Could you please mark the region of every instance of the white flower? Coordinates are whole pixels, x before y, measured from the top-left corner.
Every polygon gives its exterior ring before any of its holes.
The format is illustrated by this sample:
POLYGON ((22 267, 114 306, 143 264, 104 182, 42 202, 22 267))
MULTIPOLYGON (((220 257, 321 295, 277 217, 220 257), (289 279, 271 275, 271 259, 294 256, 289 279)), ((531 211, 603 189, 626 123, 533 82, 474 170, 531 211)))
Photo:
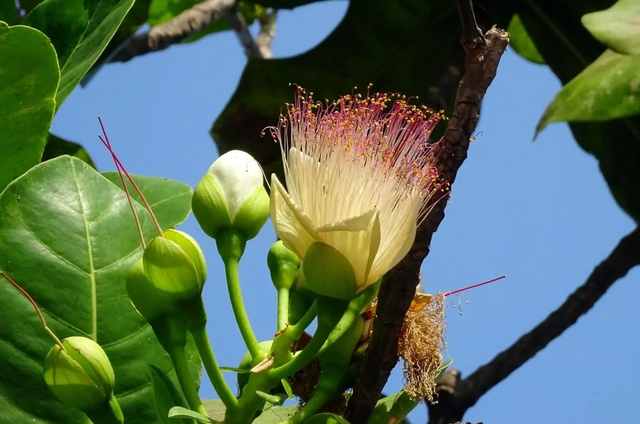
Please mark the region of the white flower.
POLYGON ((326 106, 315 102, 300 88, 296 103, 288 106, 288 115, 280 119, 280 126, 272 129, 272 134, 281 145, 287 189, 272 175, 270 214, 277 234, 303 261, 310 246, 317 242, 329 245, 342 254, 353 267, 358 292, 377 281, 407 254, 414 240, 417 226, 426 215, 427 200, 443 187, 434 166, 434 148, 426 143, 429 135, 441 117, 425 109, 410 105, 405 99, 381 94, 370 96, 343 96, 336 102, 326 106))
POLYGON ((244 151, 236 150, 232 150, 222 155, 212 164, 207 173, 213 176, 219 185, 228 207, 230 221, 233 222, 238 212, 243 204, 256 189, 263 187, 263 175, 262 170, 258 162, 250 155, 244 151))
POLYGON ((250 239, 256 236, 268 218, 269 212, 269 198, 263 185, 263 175, 261 167, 253 157, 244 151, 234 150, 221 155, 212 165, 205 176, 197 186, 192 199, 192 206, 193 212, 201 227, 209 236, 216 238, 220 236, 220 231, 231 230, 241 233, 246 240, 250 239))

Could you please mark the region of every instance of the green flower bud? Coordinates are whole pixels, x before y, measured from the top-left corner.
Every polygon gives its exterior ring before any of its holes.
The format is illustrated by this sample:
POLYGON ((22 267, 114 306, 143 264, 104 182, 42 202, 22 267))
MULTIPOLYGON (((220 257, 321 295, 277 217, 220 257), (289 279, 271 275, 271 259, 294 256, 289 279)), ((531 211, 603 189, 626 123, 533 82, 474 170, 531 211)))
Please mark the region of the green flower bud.
POLYGON ((147 322, 153 322, 172 310, 171 300, 167 293, 159 289, 150 281, 145 272, 142 257, 130 268, 127 276, 126 287, 128 295, 132 304, 136 310, 147 322))
POLYGON ((267 256, 267 262, 270 272, 272 281, 276 289, 284 289, 289 290, 294 285, 300 264, 300 260, 294 252, 285 247, 282 241, 278 241, 272 245, 267 256))
POLYGON ((217 238, 220 231, 226 229, 232 229, 241 233, 246 240, 253 239, 264 225, 269 215, 269 197, 263 185, 263 174, 259 164, 254 158, 245 152, 237 150, 233 150, 222 155, 212 164, 207 173, 195 189, 192 201, 192 208, 194 215, 204 232, 213 238, 217 238))
POLYGON ((144 252, 143 257, 144 272, 151 283, 159 290, 170 294, 172 301, 188 300, 200 295, 206 279, 206 266, 203 254, 195 240, 185 233, 177 230, 166 230, 163 236, 158 236, 151 240, 144 252))
POLYGON ((347 258, 336 249, 324 243, 316 242, 309 247, 304 258, 302 266, 307 287, 314 292, 320 295, 337 299, 350 300, 356 296, 358 288, 355 273, 353 267, 347 258))
POLYGON ((67 405, 75 407, 85 412, 97 409, 110 401, 115 383, 115 375, 109 359, 103 349, 91 339, 83 337, 68 337, 61 342, 66 351, 58 345, 53 346, 47 355, 44 362, 44 378, 47 385, 57 398, 67 405))

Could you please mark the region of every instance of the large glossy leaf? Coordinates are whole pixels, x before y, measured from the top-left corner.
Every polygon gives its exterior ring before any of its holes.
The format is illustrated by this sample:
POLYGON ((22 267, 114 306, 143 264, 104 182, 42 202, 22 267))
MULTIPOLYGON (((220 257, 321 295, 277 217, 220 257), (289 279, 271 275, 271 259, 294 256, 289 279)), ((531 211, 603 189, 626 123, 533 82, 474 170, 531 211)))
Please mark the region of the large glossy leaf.
MULTIPOLYGON (((374 83, 372 90, 398 92, 408 95, 418 95, 424 101, 429 98, 436 79, 446 71, 447 61, 458 52, 461 32, 458 16, 453 2, 442 2, 418 0, 397 1, 377 0, 352 0, 343 20, 327 39, 306 53, 291 58, 271 60, 250 60, 233 97, 214 124, 211 132, 221 153, 236 148, 249 152, 269 170, 279 162, 279 151, 277 145, 260 136, 264 128, 275 124, 285 102, 291 102, 295 91, 289 84, 296 83, 315 93, 318 99, 335 99, 340 95, 350 93, 355 85, 366 91, 367 84, 374 83)), ((504 4, 492 12, 500 25, 505 28, 511 17, 511 3, 504 4)), ((309 2, 279 1, 260 2, 266 6, 284 6, 309 2)), ((446 100, 451 100, 450 92, 446 100)))
POLYGON ((582 17, 582 22, 592 35, 611 49, 619 53, 626 54, 640 54, 640 0, 620 0, 609 9, 603 11, 591 13, 582 17))
POLYGON ((55 108, 55 97, 60 77, 56 54, 48 38, 39 31, 25 26, 9 27, 0 21, 0 190, 17 177, 39 162, 44 149, 55 108))
MULTIPOLYGON (((0 195, 0 266, 30 293, 42 309, 50 327, 61 338, 73 335, 84 335, 98 341, 104 348, 114 367, 116 376, 116 393, 128 424, 161 424, 154 405, 148 365, 152 364, 167 373, 173 373, 170 361, 156 340, 149 326, 134 311, 126 295, 125 280, 128 269, 141 255, 140 243, 124 192, 79 159, 63 156, 38 165, 10 184, 0 195)), ((0 351, 0 407, 2 422, 17 424, 29 423, 72 424, 85 422, 82 414, 57 402, 44 383, 42 375, 43 359, 53 343, 40 328, 38 319, 28 302, 8 284, 0 284, 0 351)), ((173 225, 185 219, 183 197, 177 197, 167 201, 176 210, 173 225)), ((150 218, 140 206, 135 205, 140 214, 145 236, 149 238, 155 235, 150 218)), ((194 375, 199 375, 200 363, 194 347, 190 342, 188 355, 194 375)))
POLYGON ((581 73, 563 87, 547 108, 539 122, 537 132, 554 122, 605 121, 640 114, 640 55, 626 55, 607 50, 581 73))
POLYGON ((49 160, 59 156, 66 155, 72 156, 82 160, 95 169, 96 167, 88 153, 80 144, 63 139, 53 134, 49 134, 48 140, 42 156, 42 161, 49 160))
MULTIPOLYGON (((187 185, 179 182, 157 177, 132 175, 132 177, 143 194, 151 207, 162 228, 166 228, 173 227, 184 222, 190 212, 191 205, 192 189, 187 185)), ((119 187, 123 187, 120 177, 117 172, 109 171, 101 174, 119 187)), ((132 197, 142 205, 141 199, 135 191, 131 184, 127 180, 127 187, 132 197)))
MULTIPOLYGON (((604 52, 605 46, 592 37, 582 25, 581 19, 584 15, 609 8, 615 2, 611 0, 590 0, 578 2, 570 0, 524 0, 518 3, 517 12, 540 53, 554 72, 564 84, 572 80, 604 52)), ((570 123, 570 127, 579 145, 598 159, 600 168, 618 204, 637 221, 640 220, 640 185, 636 183, 640 178, 640 119, 636 116, 603 122, 570 123)))
POLYGON ((25 24, 39 29, 51 38, 59 57, 61 72, 60 86, 56 97, 58 108, 96 61, 109 42, 133 4, 135 0, 47 0, 34 8, 25 19, 25 24))

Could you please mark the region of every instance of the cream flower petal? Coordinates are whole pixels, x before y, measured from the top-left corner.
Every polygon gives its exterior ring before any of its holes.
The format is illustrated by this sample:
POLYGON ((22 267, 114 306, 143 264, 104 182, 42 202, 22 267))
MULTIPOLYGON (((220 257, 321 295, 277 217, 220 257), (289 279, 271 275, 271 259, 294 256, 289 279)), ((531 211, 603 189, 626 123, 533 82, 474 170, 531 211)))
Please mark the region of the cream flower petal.
POLYGON ((274 173, 272 177, 271 195, 270 212, 273 225, 277 234, 286 246, 298 255, 299 258, 303 259, 309 246, 320 239, 320 235, 313 229, 313 225, 308 217, 295 203, 278 180, 274 173))
POLYGON ((416 220, 416 216, 409 216, 397 223, 393 227, 394 234, 382 234, 382 242, 375 260, 371 267, 370 278, 379 278, 400 262, 409 251, 414 241, 417 228, 416 220))
POLYGON ((227 203, 229 216, 232 223, 235 219, 237 214, 247 198, 254 192, 256 188, 263 186, 263 175, 262 170, 258 162, 250 155, 244 151, 236 150, 232 150, 220 156, 211 166, 208 171, 216 180, 222 192, 227 203))
POLYGON ((348 259, 354 270, 359 291, 370 284, 368 280, 370 268, 375 259, 380 243, 380 226, 377 209, 372 209, 359 216, 337 222, 333 224, 325 225, 317 229, 322 235, 326 243, 336 249, 348 259))

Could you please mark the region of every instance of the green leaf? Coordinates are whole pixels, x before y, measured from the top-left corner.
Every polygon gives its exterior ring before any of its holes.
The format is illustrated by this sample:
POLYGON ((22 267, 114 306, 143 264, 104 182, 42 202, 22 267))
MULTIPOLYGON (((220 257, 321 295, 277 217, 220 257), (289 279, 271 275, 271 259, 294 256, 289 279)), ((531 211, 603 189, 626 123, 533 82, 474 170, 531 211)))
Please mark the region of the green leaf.
MULTIPOLYGON (((350 1, 345 17, 330 35, 319 45, 300 55, 284 59, 249 61, 233 96, 214 124, 211 133, 221 154, 233 149, 245 150, 263 165, 267 174, 280 170, 280 149, 276 143, 266 143, 261 135, 265 127, 276 125, 284 104, 294 100, 295 90, 289 83, 295 83, 315 93, 315 98, 335 100, 340 96, 352 92, 355 85, 365 92, 368 83, 373 83, 372 91, 395 92, 420 97, 421 101, 438 109, 453 101, 454 89, 447 90, 445 99, 433 86, 443 74, 457 83, 463 70, 455 67, 444 69, 443 58, 449 58, 460 49, 460 23, 454 3, 417 0, 394 1, 382 0, 350 1)), ((491 12, 493 22, 504 28, 510 22, 515 2, 506 2, 491 12)), ((264 7, 287 8, 309 3, 311 1, 270 0, 259 2, 264 7)))
POLYGON ((269 395, 274 397, 272 399, 273 402, 269 402, 269 401, 265 399, 265 402, 262 408, 262 411, 265 411, 274 407, 280 406, 284 404, 288 397, 286 393, 281 393, 277 394, 269 395))
POLYGON ((152 0, 136 0, 134 4, 116 32, 96 62, 83 78, 81 82, 81 86, 86 86, 90 81, 106 63, 108 60, 127 39, 137 32, 147 21, 148 17, 148 11, 152 0))
POLYGON ((293 399, 294 397, 293 389, 292 388, 287 379, 281 379, 281 383, 284 389, 286 394, 289 399, 293 399))
POLYGON ((2 21, 11 24, 16 23, 17 20, 18 22, 19 16, 16 9, 15 0, 0 0, 0 21, 2 21))
POLYGON ((620 0, 607 10, 587 14, 582 17, 582 23, 596 39, 606 45, 611 49, 622 54, 640 54, 640 0, 620 0))
POLYGON ((168 417, 169 416, 174 422, 178 419, 191 419, 195 420, 199 422, 207 423, 220 424, 216 421, 212 420, 212 419, 197 412, 181 407, 177 406, 170 409, 168 417))
POLYGON ((10 182, 40 162, 54 113, 56 92, 60 78, 60 74, 55 51, 48 38, 39 31, 25 26, 9 27, 0 21, 0 179, 0 192, 10 182))
POLYGON ((539 122, 536 131, 540 132, 548 125, 555 122, 603 121, 635 115, 640 113, 640 55, 631 56, 621 54, 608 50, 582 72, 562 88, 547 108, 539 122))
POLYGON ((215 421, 221 422, 224 421, 225 416, 226 408, 224 404, 221 400, 217 399, 213 399, 211 400, 204 400, 202 401, 205 408, 209 417, 215 421))
POLYGON ((170 419, 169 414, 170 409, 175 406, 188 407, 188 406, 181 392, 176 388, 175 384, 167 374, 159 368, 153 365, 149 366, 156 410, 163 424, 193 424, 193 420, 187 419, 180 420, 170 419))
POLYGON ((414 400, 408 395, 403 390, 393 395, 385 397, 379 400, 369 421, 368 424, 387 424, 391 422, 401 422, 401 424, 409 424, 409 421, 405 418, 422 400, 414 400))
POLYGON ((135 0, 47 0, 34 8, 25 19, 25 24, 39 29, 51 38, 58 54, 61 70, 60 86, 56 98, 58 108, 62 103, 89 70, 96 61, 111 39, 135 0))
POLYGON ((49 160, 59 156, 66 155, 72 156, 82 160, 90 166, 95 169, 96 167, 88 153, 80 144, 65 140, 57 136, 50 133, 42 157, 42 161, 49 160))
POLYGON ((294 415, 300 408, 296 406, 285 406, 283 407, 275 406, 262 412, 251 424, 278 424, 286 420, 290 417, 294 415))
POLYGON ((244 369, 232 367, 221 367, 219 368, 221 372, 231 372, 241 374, 247 374, 251 373, 251 370, 249 369, 244 369))
POLYGON ((531 39, 518 15, 514 15, 508 28, 508 31, 510 39, 510 45, 519 55, 533 63, 540 64, 545 64, 545 62, 531 39))
MULTIPOLYGON (((164 178, 147 176, 131 175, 151 207, 162 228, 164 229, 177 226, 185 221, 190 213, 192 190, 189 186, 183 183, 164 178)), ((122 183, 117 172, 113 171, 102 172, 102 175, 118 187, 122 189, 122 183)), ((132 197, 142 205, 143 203, 131 184, 126 178, 128 190, 132 197)))
POLYGON ((332 413, 321 413, 313 416, 308 419, 305 423, 308 424, 350 424, 347 420, 340 416, 336 414, 332 413))
MULTIPOLYGON (((604 52, 605 47, 591 36, 581 23, 582 16, 588 13, 608 8, 614 3, 610 0, 590 0, 578 2, 570 0, 539 0, 518 3, 517 11, 530 36, 550 67, 562 82, 566 84, 578 75, 604 52)), ((636 183, 640 178, 640 117, 634 116, 603 122, 573 122, 569 125, 580 147, 597 158, 603 175, 606 180, 613 195, 620 207, 638 222, 640 218, 640 186, 636 183)))
MULTIPOLYGON (((27 290, 42 309, 49 325, 60 338, 77 335, 90 337, 102 345, 114 368, 116 377, 116 394, 128 424, 160 424, 161 420, 155 411, 148 367, 150 363, 170 375, 174 372, 169 358, 157 341, 150 327, 135 312, 126 294, 125 282, 128 269, 142 254, 136 228, 124 192, 79 159, 62 156, 38 165, 10 184, 0 195, 0 267, 27 290)), ((0 409, 3 421, 19 424, 45 421, 51 424, 78 424, 86 422, 81 412, 58 403, 43 381, 43 361, 53 342, 44 332, 35 313, 25 298, 8 284, 0 284, 0 322, 13 324, 0 326, 0 409)), ((201 362, 191 339, 186 351, 194 376, 199 376, 201 362)), ((137 204, 145 237, 149 239, 156 234, 148 214, 137 204)), ((180 197, 166 201, 176 210, 183 210, 185 200, 180 197)))

